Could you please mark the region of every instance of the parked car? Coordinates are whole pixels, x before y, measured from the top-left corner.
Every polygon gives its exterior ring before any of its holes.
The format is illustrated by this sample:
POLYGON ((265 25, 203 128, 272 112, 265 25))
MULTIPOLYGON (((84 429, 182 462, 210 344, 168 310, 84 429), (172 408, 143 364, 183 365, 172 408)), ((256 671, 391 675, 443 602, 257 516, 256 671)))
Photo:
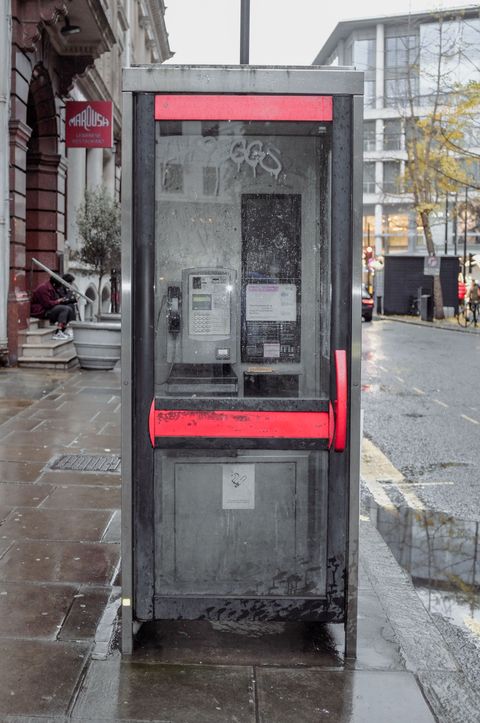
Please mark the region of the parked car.
POLYGON ((367 322, 371 322, 373 313, 374 300, 371 294, 367 290, 364 285, 362 288, 362 315, 363 319, 367 322))

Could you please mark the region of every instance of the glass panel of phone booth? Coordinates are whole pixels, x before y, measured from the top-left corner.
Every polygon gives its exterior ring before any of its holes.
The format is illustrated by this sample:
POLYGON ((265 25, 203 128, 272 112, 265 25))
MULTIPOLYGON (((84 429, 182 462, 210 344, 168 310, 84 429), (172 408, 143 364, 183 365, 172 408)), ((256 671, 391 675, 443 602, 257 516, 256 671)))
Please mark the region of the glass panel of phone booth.
MULTIPOLYGON (((155 397, 198 400, 199 410, 205 399, 258 399, 259 410, 264 399, 327 399, 329 395, 329 185, 330 123, 294 122, 189 122, 156 123, 155 233, 156 255, 155 366, 155 397)), ((155 450, 156 595, 324 595, 326 565, 327 451, 235 449, 235 441, 230 439, 223 450, 155 450)))

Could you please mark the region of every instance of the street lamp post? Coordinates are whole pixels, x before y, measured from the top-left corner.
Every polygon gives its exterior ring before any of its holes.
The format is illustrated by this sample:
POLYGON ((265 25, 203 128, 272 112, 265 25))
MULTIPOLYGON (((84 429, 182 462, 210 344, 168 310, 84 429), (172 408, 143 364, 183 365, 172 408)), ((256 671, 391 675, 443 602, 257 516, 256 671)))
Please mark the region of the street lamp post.
POLYGON ((250 0, 241 0, 241 13, 240 36, 240 64, 249 64, 249 51, 250 29, 250 0))

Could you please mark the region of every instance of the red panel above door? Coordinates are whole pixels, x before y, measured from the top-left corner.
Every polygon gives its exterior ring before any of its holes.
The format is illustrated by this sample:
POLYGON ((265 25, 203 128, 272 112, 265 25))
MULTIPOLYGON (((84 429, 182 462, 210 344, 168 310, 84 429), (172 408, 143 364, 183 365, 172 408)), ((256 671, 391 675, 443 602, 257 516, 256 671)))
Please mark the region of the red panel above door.
POLYGON ((333 117, 332 96, 295 95, 291 96, 277 95, 204 95, 164 94, 155 96, 155 120, 211 120, 306 121, 331 121, 333 117))

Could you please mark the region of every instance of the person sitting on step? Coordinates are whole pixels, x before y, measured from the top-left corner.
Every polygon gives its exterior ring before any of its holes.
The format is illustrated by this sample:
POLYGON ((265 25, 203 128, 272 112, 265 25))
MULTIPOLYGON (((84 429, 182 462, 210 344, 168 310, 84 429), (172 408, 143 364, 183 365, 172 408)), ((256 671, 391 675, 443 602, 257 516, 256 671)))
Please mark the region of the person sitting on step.
POLYGON ((67 303, 67 298, 62 296, 58 297, 58 290, 63 287, 60 281, 51 276, 48 280, 37 286, 32 295, 31 304, 31 316, 41 319, 48 319, 51 324, 57 323, 57 329, 53 335, 54 340, 65 340, 70 339, 73 334, 67 327, 69 322, 75 318, 75 312, 72 306, 67 303))
MULTIPOLYGON (((66 305, 72 306, 74 313, 74 318, 77 319, 77 296, 73 290, 66 286, 62 285, 57 288, 56 292, 58 298, 63 298, 63 303, 66 305)), ((64 273, 61 278, 71 286, 76 278, 70 273, 64 273)))

